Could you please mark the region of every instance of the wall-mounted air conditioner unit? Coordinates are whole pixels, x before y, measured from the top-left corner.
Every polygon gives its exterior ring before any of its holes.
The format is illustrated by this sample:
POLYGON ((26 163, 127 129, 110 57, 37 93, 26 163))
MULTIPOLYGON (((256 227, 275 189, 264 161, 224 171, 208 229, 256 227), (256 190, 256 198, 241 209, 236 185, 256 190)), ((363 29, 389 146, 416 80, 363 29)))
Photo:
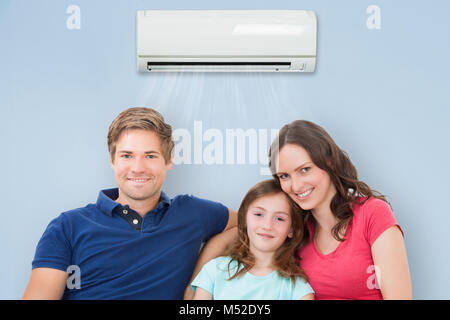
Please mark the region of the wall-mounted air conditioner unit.
POLYGON ((176 71, 225 72, 248 71, 259 72, 313 72, 315 68, 316 54, 317 22, 315 13, 311 11, 293 10, 261 10, 253 11, 237 10, 215 11, 170 11, 148 10, 137 12, 137 65, 140 72, 176 71))

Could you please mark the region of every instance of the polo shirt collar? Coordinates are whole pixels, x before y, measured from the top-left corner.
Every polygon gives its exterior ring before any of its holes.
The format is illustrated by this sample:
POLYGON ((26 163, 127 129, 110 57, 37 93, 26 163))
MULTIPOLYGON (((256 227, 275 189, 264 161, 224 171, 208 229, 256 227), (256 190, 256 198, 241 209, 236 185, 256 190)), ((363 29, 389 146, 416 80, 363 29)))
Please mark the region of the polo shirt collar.
MULTIPOLYGON (((100 190, 98 198, 96 204, 97 208, 106 214, 112 217, 113 211, 118 207, 122 205, 114 201, 119 195, 118 188, 114 188, 110 189, 100 190)), ((170 198, 162 191, 160 197, 157 207, 162 204, 166 207, 170 206, 171 202, 170 198)))
POLYGON ((118 188, 111 188, 113 189, 109 189, 101 190, 99 193, 96 205, 99 210, 108 215, 112 216, 113 211, 117 207, 121 205, 113 200, 118 199, 118 188))
POLYGON ((162 191, 161 190, 160 200, 159 198, 159 203, 163 203, 166 207, 170 206, 171 202, 171 199, 162 191))

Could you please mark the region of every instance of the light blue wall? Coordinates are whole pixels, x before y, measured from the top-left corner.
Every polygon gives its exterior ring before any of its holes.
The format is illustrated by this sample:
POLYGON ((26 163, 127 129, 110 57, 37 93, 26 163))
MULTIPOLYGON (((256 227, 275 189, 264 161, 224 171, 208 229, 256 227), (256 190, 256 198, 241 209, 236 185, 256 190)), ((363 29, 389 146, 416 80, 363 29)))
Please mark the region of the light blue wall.
MULTIPOLYGON (((202 121, 204 131, 213 127, 224 133, 226 129, 272 129, 299 118, 315 121, 323 126, 350 155, 365 182, 388 196, 396 217, 404 230, 415 299, 450 299, 450 245, 448 192, 450 154, 449 141, 450 100, 449 87, 450 61, 449 19, 450 5, 448 1, 395 1, 379 0, 363 1, 301 0, 217 1, 168 1, 52 0, 43 1, 1 0, 0 5, 0 38, 1 174, 0 299, 20 299, 27 283, 36 244, 49 221, 61 212, 95 201, 99 189, 116 185, 107 159, 106 136, 108 125, 120 111, 131 106, 143 105, 157 108, 175 128, 185 128, 193 135, 194 121, 202 121), (139 74, 136 70, 135 16, 137 9, 313 9, 318 17, 318 61, 316 73, 308 74, 139 74), (81 30, 68 30, 66 9, 73 3, 81 8, 81 30), (381 9, 381 30, 369 30, 366 26, 368 5, 378 5, 381 9)), ((171 195, 189 193, 219 201, 236 210, 247 188, 262 179, 259 165, 203 165, 176 165, 167 178, 164 189, 171 195)))

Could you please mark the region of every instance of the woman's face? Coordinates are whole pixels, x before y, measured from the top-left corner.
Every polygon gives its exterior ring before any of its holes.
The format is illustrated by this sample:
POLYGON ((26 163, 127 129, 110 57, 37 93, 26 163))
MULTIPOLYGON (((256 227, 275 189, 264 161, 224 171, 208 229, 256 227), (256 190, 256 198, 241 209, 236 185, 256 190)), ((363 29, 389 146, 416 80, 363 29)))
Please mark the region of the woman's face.
POLYGON ((327 172, 321 169, 313 163, 308 153, 304 148, 297 145, 287 144, 281 148, 278 155, 276 165, 277 170, 276 173, 279 179, 282 188, 302 209, 315 211, 327 209, 329 210, 331 201, 336 192, 336 190, 327 172))

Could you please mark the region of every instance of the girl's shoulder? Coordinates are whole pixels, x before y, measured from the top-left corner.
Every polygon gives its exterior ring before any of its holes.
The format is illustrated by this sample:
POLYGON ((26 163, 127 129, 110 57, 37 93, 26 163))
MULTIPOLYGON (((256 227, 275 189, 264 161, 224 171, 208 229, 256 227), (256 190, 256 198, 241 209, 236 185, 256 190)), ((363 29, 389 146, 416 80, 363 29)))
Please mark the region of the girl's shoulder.
MULTIPOLYGON (((226 278, 228 279, 232 275, 236 273, 239 265, 237 261, 232 259, 230 256, 221 256, 211 260, 203 267, 207 273, 215 275, 217 277, 226 278)), ((243 267, 241 264, 241 268, 243 267)))
POLYGON ((315 294, 315 292, 308 281, 301 277, 295 277, 295 283, 293 283, 289 278, 292 288, 292 295, 291 299, 298 300, 308 294, 315 294))
POLYGON ((231 257, 227 256, 220 256, 218 257, 213 259, 209 262, 213 262, 216 266, 221 266, 225 264, 227 264, 231 261, 231 257))
POLYGON ((221 270, 223 269, 227 269, 228 271, 228 267, 235 268, 237 265, 238 264, 236 260, 234 260, 229 256, 220 256, 216 258, 215 258, 208 262, 208 263, 212 264, 217 268, 221 270))

